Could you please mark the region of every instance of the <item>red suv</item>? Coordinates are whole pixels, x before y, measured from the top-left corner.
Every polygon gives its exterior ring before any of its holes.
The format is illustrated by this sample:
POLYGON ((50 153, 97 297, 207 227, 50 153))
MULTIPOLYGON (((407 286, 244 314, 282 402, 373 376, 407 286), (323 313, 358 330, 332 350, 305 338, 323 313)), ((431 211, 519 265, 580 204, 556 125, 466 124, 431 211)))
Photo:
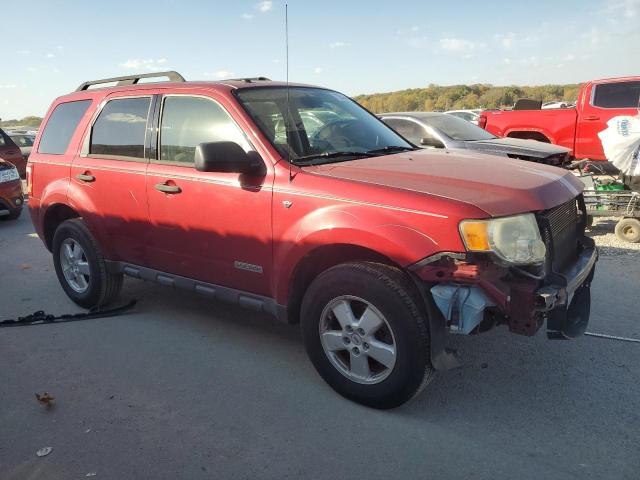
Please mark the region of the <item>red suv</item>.
POLYGON ((435 370, 455 366, 455 357, 446 347, 447 333, 472 334, 503 324, 515 333, 534 336, 545 320, 550 338, 572 338, 584 332, 589 316, 591 282, 598 253, 591 239, 584 236, 586 215, 581 182, 562 169, 499 157, 419 149, 349 98, 332 90, 259 78, 188 83, 176 72, 164 72, 170 82, 137 83, 148 74, 83 83, 75 92, 56 99, 47 114, 30 157, 28 170, 29 208, 38 233, 52 254, 60 284, 71 299, 83 307, 98 307, 113 301, 127 275, 225 300, 301 325, 306 349, 317 371, 335 390, 349 398, 374 407, 389 408, 406 402, 427 384, 435 370), (98 88, 106 82, 117 83, 116 87, 98 88))

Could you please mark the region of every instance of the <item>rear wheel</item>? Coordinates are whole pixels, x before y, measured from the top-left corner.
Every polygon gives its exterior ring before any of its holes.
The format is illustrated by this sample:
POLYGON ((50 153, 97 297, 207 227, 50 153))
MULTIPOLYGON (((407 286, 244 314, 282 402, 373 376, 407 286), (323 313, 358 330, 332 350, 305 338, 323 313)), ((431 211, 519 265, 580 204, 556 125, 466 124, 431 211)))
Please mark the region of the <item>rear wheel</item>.
POLYGON ((85 308, 91 308, 100 307, 108 304, 116 298, 122 286, 123 278, 122 274, 113 274, 108 272, 100 248, 84 223, 81 219, 72 219, 65 221, 56 229, 52 244, 52 248, 55 270, 62 287, 67 295, 77 304, 85 308))
POLYGON ((399 406, 418 394, 431 379, 433 374, 429 353, 428 321, 418 293, 413 285, 402 271, 386 265, 362 262, 338 265, 320 274, 312 283, 305 295, 302 306, 301 319, 303 335, 308 354, 318 372, 333 389, 347 398, 371 407, 387 409, 399 406))
POLYGON ((615 227, 615 232, 618 237, 622 240, 629 242, 634 243, 640 242, 640 220, 633 218, 624 218, 617 223, 615 227))

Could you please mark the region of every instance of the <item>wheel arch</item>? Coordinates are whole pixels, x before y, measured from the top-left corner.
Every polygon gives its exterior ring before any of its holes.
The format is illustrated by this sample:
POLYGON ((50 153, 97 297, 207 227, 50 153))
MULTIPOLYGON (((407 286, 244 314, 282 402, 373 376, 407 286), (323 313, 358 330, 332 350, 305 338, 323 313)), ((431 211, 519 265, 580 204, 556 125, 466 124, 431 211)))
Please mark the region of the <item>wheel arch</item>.
POLYGON ((69 219, 82 217, 81 215, 73 208, 65 204, 58 203, 48 207, 44 215, 43 224, 44 244, 50 252, 52 248, 53 238, 56 230, 61 223, 69 219))
POLYGON ((535 140, 547 143, 554 143, 552 138, 546 133, 540 130, 513 130, 508 132, 506 136, 510 138, 526 139, 535 140))
POLYGON ((303 298, 308 288, 315 278, 323 272, 339 264, 357 261, 366 261, 384 264, 403 270, 398 264, 388 257, 372 249, 358 245, 341 243, 319 246, 307 253, 295 266, 288 286, 287 299, 287 319, 289 323, 297 324, 300 320, 300 309, 303 298))

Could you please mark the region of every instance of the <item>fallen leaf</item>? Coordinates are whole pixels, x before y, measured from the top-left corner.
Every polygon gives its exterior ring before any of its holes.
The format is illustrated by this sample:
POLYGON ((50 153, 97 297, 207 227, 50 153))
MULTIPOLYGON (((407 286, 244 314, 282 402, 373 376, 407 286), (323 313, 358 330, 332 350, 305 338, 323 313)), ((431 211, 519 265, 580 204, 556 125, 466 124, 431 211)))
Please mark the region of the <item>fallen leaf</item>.
POLYGON ((36 452, 36 453, 38 457, 42 457, 46 456, 51 453, 52 449, 52 447, 44 447, 40 449, 36 452))
POLYGON ((47 407, 51 407, 52 403, 55 399, 56 398, 52 396, 46 392, 42 394, 35 393, 36 398, 40 404, 41 404, 47 407))
POLYGON ((92 477, 97 475, 97 472, 90 472, 85 475, 87 477, 92 477))
POLYGON ((31 265, 27 264, 20 264, 20 268, 23 270, 30 269, 32 268, 31 265))

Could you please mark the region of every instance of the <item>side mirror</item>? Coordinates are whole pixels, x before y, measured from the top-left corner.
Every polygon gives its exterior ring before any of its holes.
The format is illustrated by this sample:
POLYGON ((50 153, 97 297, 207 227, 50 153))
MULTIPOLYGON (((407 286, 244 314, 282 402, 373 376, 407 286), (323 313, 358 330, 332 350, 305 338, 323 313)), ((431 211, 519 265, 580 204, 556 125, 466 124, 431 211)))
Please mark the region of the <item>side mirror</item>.
POLYGON ((245 152, 241 146, 234 142, 224 141, 212 142, 201 143, 196 147, 195 154, 195 167, 197 171, 208 172, 221 172, 238 173, 256 176, 262 176, 266 174, 266 169, 263 161, 259 154, 253 151, 245 152))
POLYGON ((434 137, 426 137, 421 139, 421 145, 424 146, 435 148, 445 148, 445 145, 438 139, 434 137))

